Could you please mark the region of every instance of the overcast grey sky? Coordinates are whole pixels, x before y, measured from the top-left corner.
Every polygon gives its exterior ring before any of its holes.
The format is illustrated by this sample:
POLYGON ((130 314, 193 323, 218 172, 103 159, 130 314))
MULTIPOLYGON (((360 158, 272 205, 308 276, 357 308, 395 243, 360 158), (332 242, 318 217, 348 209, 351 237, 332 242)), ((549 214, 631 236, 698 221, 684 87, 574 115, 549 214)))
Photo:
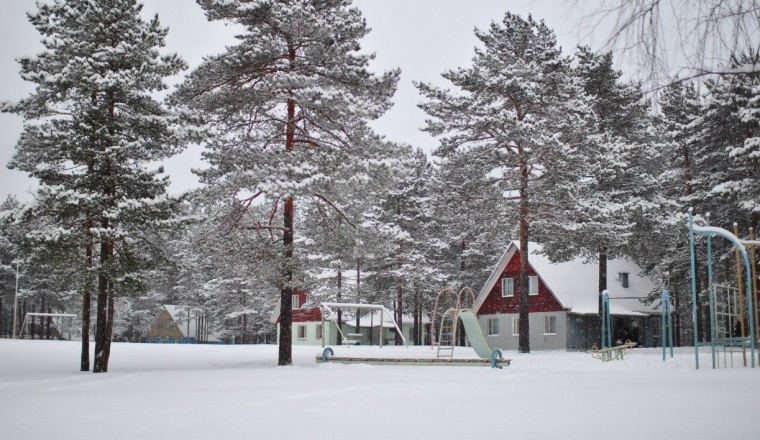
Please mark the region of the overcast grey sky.
MULTIPOLYGON (((574 25, 581 11, 568 11, 563 0, 355 0, 354 4, 362 11, 372 31, 362 44, 363 51, 377 53, 372 69, 377 72, 399 67, 402 73, 393 109, 372 125, 375 129, 392 141, 401 142, 430 151, 436 144, 436 140, 419 130, 424 124, 425 115, 417 106, 421 99, 413 85, 413 80, 448 86, 439 76, 445 70, 469 66, 477 40, 473 32, 474 28, 484 29, 492 20, 500 21, 507 11, 544 20, 556 33, 564 53, 571 53, 579 42, 574 25)), ((227 45, 234 44, 234 28, 218 22, 209 23, 194 0, 142 0, 146 18, 157 12, 163 25, 169 27, 166 52, 179 52, 192 68, 200 63, 203 56, 222 52, 227 45)), ((40 36, 27 20, 26 12, 36 9, 34 0, 4 0, 0 24, 0 100, 15 101, 29 94, 34 88, 19 77, 17 58, 35 54, 41 50, 40 36)), ((0 202, 13 193, 22 201, 30 201, 35 182, 23 174, 6 168, 22 129, 22 119, 14 115, 0 114, 0 202)), ((165 162, 167 172, 172 176, 171 192, 179 193, 197 186, 197 180, 189 169, 204 166, 200 159, 200 147, 195 147, 165 162)), ((604 43, 606 35, 597 33, 592 41, 581 42, 597 47, 604 43)), ((172 87, 180 78, 168 82, 172 87)))

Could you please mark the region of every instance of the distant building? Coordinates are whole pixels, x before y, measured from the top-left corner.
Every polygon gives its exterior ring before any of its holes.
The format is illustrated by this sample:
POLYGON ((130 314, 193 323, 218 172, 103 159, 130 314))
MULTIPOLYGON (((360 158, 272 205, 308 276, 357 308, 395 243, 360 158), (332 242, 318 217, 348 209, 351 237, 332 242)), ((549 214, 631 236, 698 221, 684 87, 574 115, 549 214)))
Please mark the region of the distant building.
MULTIPOLYGON (((599 309, 598 274, 598 265, 579 258, 564 263, 551 263, 546 256, 534 253, 542 248, 532 241, 529 245, 529 320, 531 350, 552 349, 587 350, 601 342, 599 309)), ((643 269, 627 259, 608 260, 607 269, 613 332, 613 345, 630 340, 642 346, 660 346, 660 311, 642 301, 655 287, 654 282, 643 274, 643 269)), ((479 317, 481 327, 491 347, 514 350, 518 349, 519 301, 519 243, 512 242, 495 267, 476 299, 473 309, 479 317)))
POLYGON ((187 308, 174 305, 163 305, 161 311, 156 317, 145 338, 145 342, 152 343, 211 343, 213 344, 224 343, 224 341, 216 335, 209 332, 205 323, 205 319, 200 315, 189 315, 187 308))
MULTIPOLYGON (((322 345, 323 334, 325 345, 339 345, 339 335, 335 316, 325 316, 323 321, 321 307, 305 307, 309 294, 305 291, 293 290, 293 303, 292 345, 322 345)), ((379 345, 381 334, 383 338, 383 345, 393 344, 395 339, 395 329, 390 316, 386 312, 382 324, 379 311, 360 316, 359 328, 356 327, 356 310, 348 308, 343 310, 341 331, 351 344, 372 345, 379 345)), ((401 326, 401 330, 409 345, 413 345, 413 337, 414 331, 413 320, 411 316, 405 316, 401 326)), ((279 339, 280 324, 279 320, 280 316, 279 305, 275 310, 270 321, 277 324, 277 331, 279 339)), ((423 316, 423 341, 428 341, 429 319, 423 316)))

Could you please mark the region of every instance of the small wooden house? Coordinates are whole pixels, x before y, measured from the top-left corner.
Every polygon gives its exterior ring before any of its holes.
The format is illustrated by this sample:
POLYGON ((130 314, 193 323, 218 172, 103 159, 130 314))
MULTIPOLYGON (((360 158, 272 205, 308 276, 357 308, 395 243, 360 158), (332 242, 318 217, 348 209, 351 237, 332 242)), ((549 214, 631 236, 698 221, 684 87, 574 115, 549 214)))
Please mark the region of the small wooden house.
POLYGON ((163 305, 161 311, 156 317, 145 338, 145 342, 152 343, 223 343, 223 341, 214 335, 209 333, 206 328, 201 317, 190 313, 187 308, 174 305, 163 305))
MULTIPOLYGON (((539 254, 541 246, 531 242, 529 246, 529 310, 530 346, 532 350, 550 349, 587 350, 601 342, 601 325, 599 311, 598 264, 586 262, 579 258, 564 263, 552 263, 546 256, 539 254)), ((659 316, 660 312, 651 305, 645 304, 643 300, 655 287, 653 281, 644 275, 642 269, 627 259, 608 260, 607 270, 612 320, 613 344, 630 340, 642 346, 659 346, 660 325, 659 316)), ((512 242, 500 259, 477 297, 473 308, 479 319, 483 333, 491 346, 513 350, 518 349, 519 323, 519 243, 512 242)))

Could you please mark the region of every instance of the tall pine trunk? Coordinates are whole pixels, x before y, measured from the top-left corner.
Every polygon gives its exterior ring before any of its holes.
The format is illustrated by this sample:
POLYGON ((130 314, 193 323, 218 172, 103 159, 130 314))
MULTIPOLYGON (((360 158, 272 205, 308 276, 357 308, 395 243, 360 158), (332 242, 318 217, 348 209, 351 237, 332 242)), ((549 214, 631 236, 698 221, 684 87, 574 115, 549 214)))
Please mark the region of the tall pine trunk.
MULTIPOLYGON (((106 340, 108 333, 108 279, 106 271, 110 261, 109 242, 102 241, 100 247, 100 253, 96 315, 95 346, 95 353, 93 369, 93 373, 107 372, 106 357, 106 340)), ((108 219, 103 219, 101 226, 106 231, 110 225, 108 219)))
POLYGON ((285 231, 283 232, 284 258, 282 265, 284 285, 281 289, 280 331, 278 361, 278 366, 286 366, 292 364, 292 297, 293 291, 292 287, 293 273, 292 267, 293 247, 293 230, 294 202, 291 196, 284 201, 284 223, 285 231))
MULTIPOLYGON (((292 305, 293 257, 295 204, 293 196, 288 195, 284 201, 283 220, 283 242, 284 252, 282 266, 283 286, 280 293, 281 298, 279 351, 278 352, 278 366, 292 365, 292 305)), ((288 98, 287 105, 287 117, 285 154, 291 154, 295 145, 296 120, 295 116, 296 108, 296 101, 288 98)), ((295 71, 296 53, 296 47, 288 40, 290 69, 295 71)))
POLYGON ((529 304, 529 285, 528 270, 529 266, 528 255, 529 225, 528 217, 529 211, 528 203, 529 199, 528 192, 528 169, 526 159, 521 157, 520 161, 521 169, 521 173, 519 189, 519 227, 520 255, 520 287, 519 310, 519 332, 518 351, 522 353, 530 353, 530 349, 529 304))
POLYGON ((114 282, 109 281, 108 291, 107 310, 106 333, 104 344, 103 356, 104 362, 104 368, 103 372, 107 372, 110 358, 110 351, 113 335, 114 309, 114 282))
POLYGON ((89 371, 90 367, 89 343, 91 320, 92 273, 93 259, 93 240, 91 230, 93 224, 91 215, 88 212, 85 227, 85 231, 87 238, 85 250, 86 277, 83 291, 82 304, 82 318, 81 331, 82 335, 81 348, 80 371, 89 371))

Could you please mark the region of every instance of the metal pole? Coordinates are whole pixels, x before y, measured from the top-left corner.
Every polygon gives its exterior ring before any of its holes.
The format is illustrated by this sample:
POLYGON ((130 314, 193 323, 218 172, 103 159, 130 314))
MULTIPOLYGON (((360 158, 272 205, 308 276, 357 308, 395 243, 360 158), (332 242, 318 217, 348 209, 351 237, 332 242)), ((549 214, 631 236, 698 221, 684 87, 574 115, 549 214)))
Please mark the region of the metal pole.
POLYGON ((670 357, 673 358, 673 345, 674 347, 673 338, 672 312, 671 301, 669 300, 667 305, 668 309, 667 317, 668 323, 668 330, 669 328, 668 337, 668 342, 670 350, 670 357))
MULTIPOLYGON (((752 280, 753 303, 754 311, 755 331, 755 335, 760 329, 758 327, 760 324, 760 316, 758 316, 758 306, 757 283, 756 265, 755 250, 755 244, 750 247, 751 252, 750 256, 751 260, 752 280)), ((750 227, 750 240, 753 241, 755 240, 754 229, 750 227)), ((752 344, 756 343, 753 339, 752 344)))
POLYGON ((666 359, 666 314, 667 302, 669 302, 669 295, 667 291, 663 291, 661 294, 661 306, 662 304, 661 313, 661 333, 662 349, 662 353, 663 361, 667 360, 666 359))
POLYGON ((696 272, 695 255, 694 242, 693 219, 693 208, 689 208, 688 212, 689 232, 690 254, 691 273, 692 277, 691 281, 692 289, 692 315, 694 339, 695 361, 696 369, 699 369, 699 352, 697 336, 697 309, 696 305, 697 303, 696 298, 697 294, 696 289, 696 272))
POLYGON ((611 317, 609 299, 609 293, 606 289, 602 293, 602 348, 611 348, 611 317))
MULTIPOLYGON (((707 258, 708 280, 708 292, 710 312, 710 328, 711 348, 712 366, 714 370, 716 367, 716 328, 717 324, 715 316, 715 298, 713 282, 712 257, 711 234, 706 235, 707 247, 707 258)), ((706 215, 707 226, 710 226, 710 215, 708 212, 706 215)))
POLYGON ((18 297, 19 275, 19 263, 20 262, 16 261, 16 270, 15 289, 13 314, 13 340, 18 338, 17 326, 18 308, 18 297))
MULTIPOLYGON (((739 302, 739 312, 740 336, 742 338, 746 337, 744 300, 742 277, 741 258, 738 246, 735 251, 736 272, 739 302)), ((746 346, 743 343, 742 346, 743 364, 746 368, 747 364, 746 346)), ((734 222, 733 227, 734 236, 739 239, 738 223, 734 222)))
POLYGON ((320 306, 321 323, 322 327, 322 336, 321 340, 322 344, 322 348, 325 348, 325 337, 324 337, 326 330, 324 317, 325 313, 324 308, 320 306))
POLYGON ((668 290, 663 290, 661 294, 661 302, 662 306, 661 311, 661 335, 662 345, 663 361, 666 361, 666 346, 670 348, 670 357, 673 358, 673 350, 672 315, 670 297, 668 290))

